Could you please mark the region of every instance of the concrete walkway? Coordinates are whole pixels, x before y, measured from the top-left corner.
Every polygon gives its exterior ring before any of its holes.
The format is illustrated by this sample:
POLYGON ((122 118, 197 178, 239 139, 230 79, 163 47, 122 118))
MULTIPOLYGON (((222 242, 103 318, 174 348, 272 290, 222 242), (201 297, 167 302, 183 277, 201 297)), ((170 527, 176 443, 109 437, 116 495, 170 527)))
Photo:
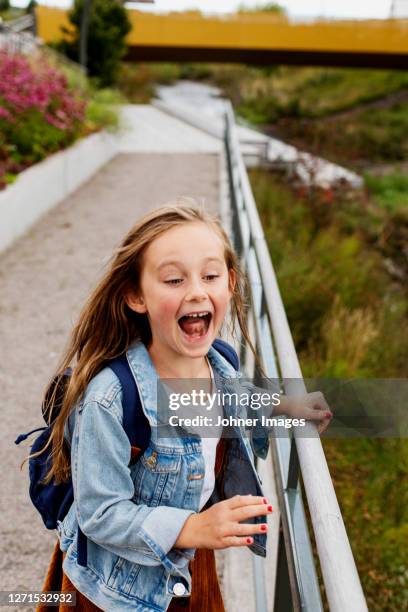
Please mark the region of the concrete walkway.
POLYGON ((2 425, 0 433, 1 491, 0 502, 1 590, 40 590, 56 537, 55 532, 47 532, 28 497, 27 466, 21 472, 19 466, 29 449, 28 440, 18 447, 13 444, 18 434, 42 425, 40 406, 43 388, 52 374, 83 302, 101 274, 105 263, 126 232, 143 213, 179 195, 191 195, 206 199, 209 209, 218 211, 219 159, 216 155, 177 153, 175 145, 173 154, 138 154, 118 156, 77 192, 44 217, 32 230, 0 258, 0 381, 2 392, 2 425))
POLYGON ((201 153, 220 154, 223 146, 221 141, 199 129, 150 105, 124 105, 122 112, 123 131, 119 141, 120 152, 127 153, 135 152, 182 153, 201 153))

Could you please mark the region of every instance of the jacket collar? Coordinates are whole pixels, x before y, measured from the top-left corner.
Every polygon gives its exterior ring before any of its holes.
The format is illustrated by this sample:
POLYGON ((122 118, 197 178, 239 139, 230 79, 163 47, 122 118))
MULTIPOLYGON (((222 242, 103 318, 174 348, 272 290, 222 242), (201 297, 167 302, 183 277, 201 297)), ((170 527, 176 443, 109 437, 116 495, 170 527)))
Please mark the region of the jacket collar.
MULTIPOLYGON (((140 397, 145 414, 151 426, 156 427, 159 423, 157 411, 157 386, 158 374, 145 345, 141 340, 137 340, 127 349, 127 358, 138 388, 140 397)), ((207 356, 213 368, 215 379, 217 386, 221 383, 220 378, 230 379, 235 378, 239 378, 243 375, 238 371, 211 345, 207 356)))

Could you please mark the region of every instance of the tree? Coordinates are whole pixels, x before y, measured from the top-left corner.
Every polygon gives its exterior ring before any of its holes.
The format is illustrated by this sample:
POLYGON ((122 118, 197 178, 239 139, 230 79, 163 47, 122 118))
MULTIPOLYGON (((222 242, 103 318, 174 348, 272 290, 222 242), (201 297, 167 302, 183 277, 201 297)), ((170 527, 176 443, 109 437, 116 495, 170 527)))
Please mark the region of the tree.
POLYGON ((10 9, 10 1, 8 0, 0 0, 0 11, 6 11, 10 9))
POLYGON ((37 5, 38 4, 36 0, 30 0, 25 10, 26 13, 29 14, 33 14, 37 5))
POLYGON ((72 60, 79 61, 80 57, 80 34, 84 8, 88 5, 89 11, 86 55, 86 65, 89 75, 97 77, 101 86, 108 86, 114 83, 116 78, 121 59, 126 51, 125 37, 132 28, 125 9, 120 0, 92 0, 90 8, 88 0, 75 0, 73 8, 69 12, 69 19, 74 28, 74 34, 63 42, 62 49, 72 60))
POLYGON ((81 18, 80 28, 79 51, 79 60, 81 65, 86 69, 88 60, 87 58, 88 42, 89 20, 92 3, 92 0, 83 0, 83 6, 81 18))

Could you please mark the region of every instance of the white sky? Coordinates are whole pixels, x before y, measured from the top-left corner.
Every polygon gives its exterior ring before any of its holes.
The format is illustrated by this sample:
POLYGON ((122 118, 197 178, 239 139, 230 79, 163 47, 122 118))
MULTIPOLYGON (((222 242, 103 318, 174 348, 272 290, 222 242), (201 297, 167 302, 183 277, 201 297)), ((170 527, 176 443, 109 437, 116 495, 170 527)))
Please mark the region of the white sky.
MULTIPOLYGON (((290 16, 297 17, 305 16, 310 17, 363 18, 385 18, 389 17, 392 0, 280 0, 280 4, 286 8, 290 16)), ((233 11, 241 4, 241 0, 156 0, 154 5, 144 4, 139 4, 138 7, 147 10, 161 11, 174 10, 182 10, 188 8, 198 8, 205 12, 222 13, 233 11)), ((71 4, 70 0, 40 0, 40 3, 53 6, 67 6, 71 4)), ((261 3, 261 0, 243 0, 244 4, 248 6, 254 6, 261 3)), ((24 6, 28 5, 28 0, 11 0, 15 6, 24 6)))

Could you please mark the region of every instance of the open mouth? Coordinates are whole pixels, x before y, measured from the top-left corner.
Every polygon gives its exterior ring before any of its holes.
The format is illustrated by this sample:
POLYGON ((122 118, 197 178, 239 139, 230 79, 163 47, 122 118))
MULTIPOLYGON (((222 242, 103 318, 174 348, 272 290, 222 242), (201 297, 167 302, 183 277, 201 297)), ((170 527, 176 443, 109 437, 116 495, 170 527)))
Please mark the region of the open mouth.
POLYGON ((191 340, 195 340, 206 336, 209 328, 212 317, 212 313, 208 311, 204 311, 196 313, 191 313, 178 319, 178 324, 184 334, 191 340))

